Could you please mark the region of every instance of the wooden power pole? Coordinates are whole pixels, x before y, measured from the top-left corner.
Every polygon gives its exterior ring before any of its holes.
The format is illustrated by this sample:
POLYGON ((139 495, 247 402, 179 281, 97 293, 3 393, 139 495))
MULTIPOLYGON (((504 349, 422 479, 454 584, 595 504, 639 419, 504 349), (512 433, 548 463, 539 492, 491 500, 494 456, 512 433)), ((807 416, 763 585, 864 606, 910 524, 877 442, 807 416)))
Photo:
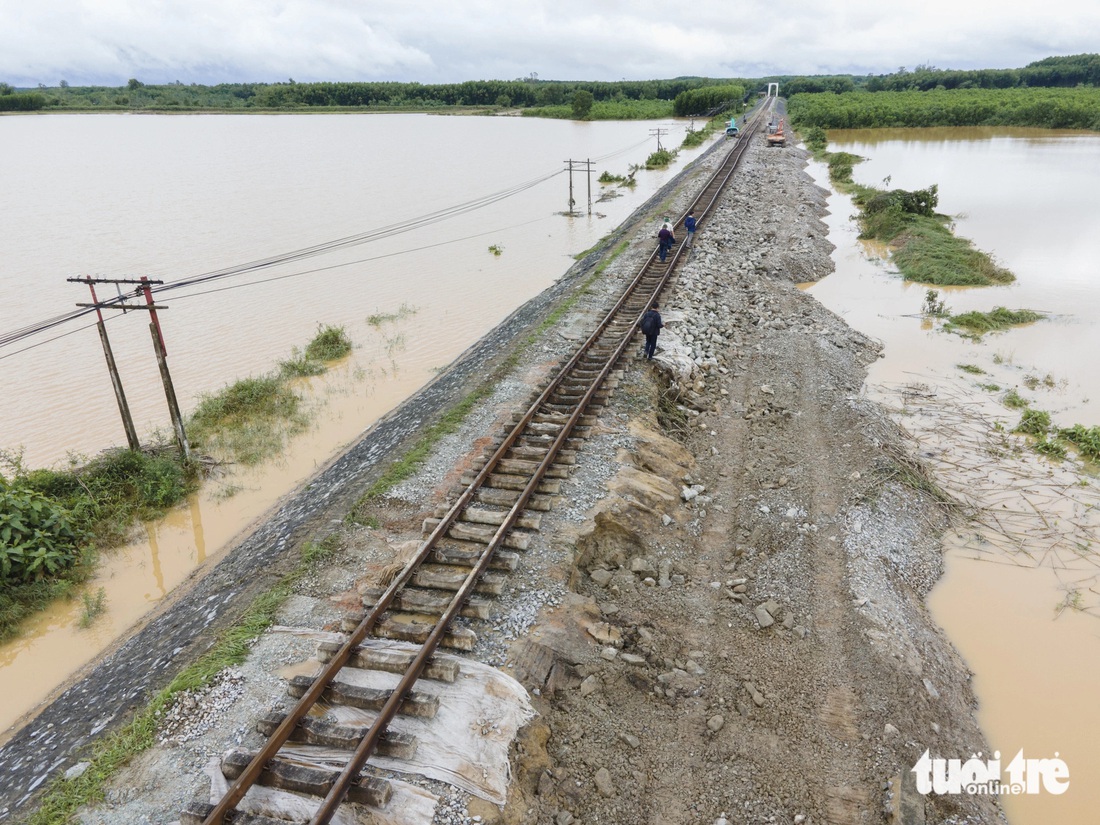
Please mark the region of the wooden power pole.
POLYGON ((102 315, 102 309, 143 310, 150 312, 150 327, 155 352, 179 450, 184 460, 190 460, 191 454, 176 396, 167 364, 165 347, 157 313, 158 309, 165 308, 154 303, 150 286, 164 282, 151 280, 143 276, 140 280, 126 279, 106 279, 87 276, 81 278, 69 278, 68 281, 84 283, 89 286, 92 296, 92 304, 78 303, 77 306, 94 308, 99 316, 98 324, 100 335, 127 436, 130 449, 139 450, 140 446, 107 337, 102 315), (137 293, 145 296, 145 304, 126 303, 125 301, 106 303, 97 298, 94 287, 98 283, 138 285, 137 293))
POLYGON ((587 171, 587 189, 588 215, 592 215, 592 189, 591 185, 592 167, 592 162, 589 158, 584 161, 571 160, 563 161, 568 165, 569 179, 569 214, 573 214, 574 201, 573 192, 573 178, 574 164, 578 170, 582 167, 587 171))

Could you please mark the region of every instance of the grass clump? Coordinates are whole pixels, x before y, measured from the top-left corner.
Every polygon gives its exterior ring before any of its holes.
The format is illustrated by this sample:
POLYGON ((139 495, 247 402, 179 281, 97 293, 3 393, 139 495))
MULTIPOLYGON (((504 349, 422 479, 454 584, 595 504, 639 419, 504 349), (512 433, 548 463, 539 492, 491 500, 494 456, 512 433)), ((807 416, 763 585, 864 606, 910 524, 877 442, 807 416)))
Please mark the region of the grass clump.
POLYGON ((1015 279, 1011 272, 995 263, 989 254, 975 248, 970 241, 954 235, 943 223, 946 219, 928 217, 898 221, 894 215, 894 224, 875 226, 872 220, 866 235, 890 242, 894 249, 893 260, 906 280, 941 285, 961 285, 978 286, 1009 283, 1015 279))
POLYGON ((996 307, 992 311, 983 313, 978 311, 969 312, 950 316, 948 327, 961 327, 976 335, 981 335, 987 332, 1006 330, 1011 327, 1030 323, 1040 320, 1044 317, 1041 313, 1026 309, 1016 310, 1010 310, 1003 307, 996 307))
POLYGON ((1020 422, 1013 431, 1018 433, 1022 433, 1042 437, 1051 429, 1051 420, 1048 412, 1029 408, 1024 410, 1020 422))
POLYGON ((1062 459, 1066 458, 1067 452, 1065 444, 1057 439, 1050 439, 1045 435, 1041 435, 1033 445, 1033 449, 1049 458, 1062 459))
POLYGON ((101 587, 95 593, 85 592, 82 595, 83 609, 81 617, 79 621, 79 627, 84 628, 90 627, 99 616, 106 611, 106 595, 105 588, 101 587))
POLYGON ((352 343, 343 326, 324 325, 318 327, 318 332, 306 347, 304 354, 306 358, 323 362, 337 360, 352 352, 352 343))
POLYGON ((309 420, 302 409, 302 400, 292 389, 283 375, 270 374, 240 380, 224 388, 220 392, 202 397, 188 424, 188 432, 194 444, 234 462, 251 466, 281 451, 288 437, 303 430, 309 420))
POLYGON ((1002 389, 1000 386, 994 383, 982 383, 978 385, 978 387, 989 392, 998 392, 1002 389))
POLYGON ((1016 389, 1010 389, 1005 395, 1002 402, 1008 407, 1014 409, 1022 409, 1028 407, 1030 402, 1021 396, 1016 389))
POLYGON ((956 368, 969 374, 978 375, 986 374, 984 370, 976 365, 970 364, 957 364, 956 368))

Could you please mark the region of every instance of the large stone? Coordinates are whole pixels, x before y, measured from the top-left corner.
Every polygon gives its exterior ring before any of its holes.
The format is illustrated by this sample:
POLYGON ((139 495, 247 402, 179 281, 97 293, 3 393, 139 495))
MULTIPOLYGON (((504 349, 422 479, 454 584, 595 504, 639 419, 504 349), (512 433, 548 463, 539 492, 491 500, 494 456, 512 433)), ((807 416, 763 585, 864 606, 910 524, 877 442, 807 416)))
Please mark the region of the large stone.
POLYGON ((765 628, 769 627, 774 624, 775 621, 764 605, 757 606, 754 612, 760 627, 765 628))
POLYGON ((599 568, 590 571, 590 577, 594 583, 601 587, 606 587, 610 582, 613 576, 611 572, 605 569, 599 568))
POLYGON ((684 473, 695 469, 695 460, 691 453, 681 444, 661 434, 645 428, 633 421, 629 426, 629 430, 636 440, 634 448, 631 454, 636 466, 666 479, 680 478, 684 473))
POLYGON ((645 510, 652 513, 662 512, 672 507, 679 499, 679 492, 674 484, 662 476, 635 467, 625 466, 607 484, 609 491, 627 501, 635 501, 645 510))
POLYGON ((605 768, 599 768, 595 774, 594 779, 597 789, 602 796, 607 797, 611 797, 616 795, 616 790, 609 771, 605 768))

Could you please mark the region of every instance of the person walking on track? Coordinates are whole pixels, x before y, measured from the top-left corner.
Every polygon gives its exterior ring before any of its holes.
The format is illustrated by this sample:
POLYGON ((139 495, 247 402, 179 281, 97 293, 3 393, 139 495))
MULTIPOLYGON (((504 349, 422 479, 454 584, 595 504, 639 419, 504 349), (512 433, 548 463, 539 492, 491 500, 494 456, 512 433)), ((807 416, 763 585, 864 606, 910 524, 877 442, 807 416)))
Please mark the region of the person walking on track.
POLYGON ((659 243, 658 254, 660 262, 664 263, 675 239, 673 232, 670 229, 667 223, 658 231, 658 237, 659 243))
POLYGON ((641 330, 645 336, 646 341, 644 351, 645 360, 652 360, 656 347, 657 339, 660 331, 663 326, 663 322, 659 310, 658 304, 654 303, 650 309, 645 313, 639 325, 641 330))

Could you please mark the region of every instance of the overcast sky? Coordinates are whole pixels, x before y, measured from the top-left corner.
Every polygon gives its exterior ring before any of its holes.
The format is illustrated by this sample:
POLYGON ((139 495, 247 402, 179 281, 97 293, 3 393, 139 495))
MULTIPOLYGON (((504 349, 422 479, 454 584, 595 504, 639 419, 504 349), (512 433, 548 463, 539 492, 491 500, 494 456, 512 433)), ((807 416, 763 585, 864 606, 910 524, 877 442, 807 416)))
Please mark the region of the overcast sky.
POLYGON ((511 79, 536 73, 540 79, 599 80, 669 78, 683 75, 756 77, 773 74, 885 73, 922 64, 945 68, 1017 68, 1042 57, 1100 51, 1100 3, 1090 0, 1043 3, 1019 0, 713 0, 654 2, 643 0, 151 0, 0 0, 0 80, 15 85, 123 85, 131 77, 149 84, 342 80, 398 80, 431 83, 481 79, 511 79))

